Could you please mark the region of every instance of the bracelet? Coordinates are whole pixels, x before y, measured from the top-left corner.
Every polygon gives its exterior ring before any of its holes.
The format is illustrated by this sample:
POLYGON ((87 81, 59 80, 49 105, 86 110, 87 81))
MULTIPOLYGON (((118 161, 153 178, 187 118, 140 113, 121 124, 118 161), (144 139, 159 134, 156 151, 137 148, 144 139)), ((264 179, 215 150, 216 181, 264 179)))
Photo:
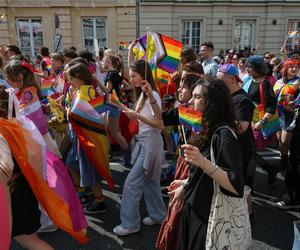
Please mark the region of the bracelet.
POLYGON ((215 166, 215 168, 210 172, 206 174, 209 176, 210 176, 215 173, 218 169, 219 168, 215 166))
POLYGON ((156 98, 153 102, 150 102, 151 105, 155 104, 157 102, 156 98))

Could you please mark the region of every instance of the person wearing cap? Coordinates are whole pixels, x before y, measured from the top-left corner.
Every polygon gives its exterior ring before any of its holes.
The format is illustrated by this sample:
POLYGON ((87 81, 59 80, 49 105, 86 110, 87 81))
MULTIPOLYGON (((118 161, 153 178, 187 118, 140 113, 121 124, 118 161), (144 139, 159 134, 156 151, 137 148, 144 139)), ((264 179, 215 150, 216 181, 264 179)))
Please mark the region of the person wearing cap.
POLYGON ((252 102, 247 95, 247 94, 239 85, 243 82, 239 76, 239 70, 235 65, 231 64, 223 64, 219 69, 217 74, 217 78, 225 83, 229 90, 232 97, 234 110, 238 126, 239 139, 240 145, 243 161, 243 169, 245 180, 245 184, 250 186, 252 185, 251 178, 249 181, 247 178, 248 167, 254 151, 254 143, 252 130, 251 125, 254 110, 254 106, 252 102))

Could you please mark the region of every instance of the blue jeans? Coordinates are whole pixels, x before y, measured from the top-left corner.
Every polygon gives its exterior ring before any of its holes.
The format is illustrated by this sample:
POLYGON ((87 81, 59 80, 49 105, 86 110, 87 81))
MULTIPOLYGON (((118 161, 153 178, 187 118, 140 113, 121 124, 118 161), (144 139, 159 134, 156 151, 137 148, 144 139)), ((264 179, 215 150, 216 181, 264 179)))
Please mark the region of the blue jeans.
POLYGON ((292 250, 299 250, 300 248, 300 221, 294 221, 294 242, 292 250))

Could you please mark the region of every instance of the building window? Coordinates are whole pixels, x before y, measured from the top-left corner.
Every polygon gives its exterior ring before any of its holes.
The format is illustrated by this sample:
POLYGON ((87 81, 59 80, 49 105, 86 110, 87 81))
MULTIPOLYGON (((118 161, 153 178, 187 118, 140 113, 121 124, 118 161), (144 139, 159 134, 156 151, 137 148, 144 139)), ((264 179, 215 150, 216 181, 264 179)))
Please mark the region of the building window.
POLYGON ((191 47, 198 53, 200 49, 201 37, 201 35, 202 21, 196 20, 193 21, 189 20, 190 21, 186 20, 182 21, 182 32, 181 39, 183 44, 185 48, 190 47, 191 47))
POLYGON ((255 34, 256 24, 256 20, 235 20, 234 33, 234 38, 233 45, 236 49, 241 50, 242 50, 246 47, 250 48, 255 48, 255 34))
POLYGON ((107 38, 106 25, 106 19, 104 18, 83 18, 82 20, 83 34, 83 47, 93 53, 95 53, 97 49, 107 47, 107 41, 106 36, 107 38))
POLYGON ((42 23, 42 19, 38 18, 18 18, 17 21, 17 27, 18 43, 23 55, 27 55, 31 57, 35 57, 39 54, 40 50, 40 49, 43 45, 43 36, 42 23))
POLYGON ((289 20, 288 23, 288 31, 298 31, 298 33, 294 36, 292 38, 288 38, 286 44, 286 48, 288 52, 290 52, 294 50, 299 50, 300 48, 300 20, 289 20))

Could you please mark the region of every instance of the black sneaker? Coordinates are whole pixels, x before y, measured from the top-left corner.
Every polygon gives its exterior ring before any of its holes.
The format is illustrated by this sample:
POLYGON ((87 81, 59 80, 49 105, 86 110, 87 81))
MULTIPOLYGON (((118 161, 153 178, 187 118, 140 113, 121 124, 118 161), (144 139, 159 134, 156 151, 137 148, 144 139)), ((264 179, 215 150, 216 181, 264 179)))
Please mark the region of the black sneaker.
POLYGON ((98 202, 95 200, 85 209, 85 213, 89 214, 102 213, 106 212, 106 205, 104 201, 100 202, 98 202))

